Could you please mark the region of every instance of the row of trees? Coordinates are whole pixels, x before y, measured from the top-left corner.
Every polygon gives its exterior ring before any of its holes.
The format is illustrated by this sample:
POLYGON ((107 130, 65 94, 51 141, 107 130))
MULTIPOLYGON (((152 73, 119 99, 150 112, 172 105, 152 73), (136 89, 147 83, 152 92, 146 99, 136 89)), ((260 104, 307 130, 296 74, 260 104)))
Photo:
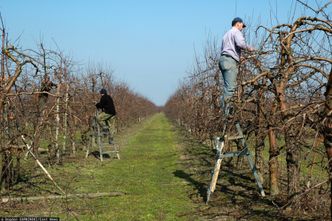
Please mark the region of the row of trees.
POLYGON ((85 141, 91 120, 96 111, 95 103, 99 101, 99 92, 100 88, 106 88, 113 98, 117 111, 117 129, 120 130, 148 116, 157 111, 157 107, 146 98, 132 91, 125 83, 116 81, 112 75, 112 71, 100 66, 87 67, 85 71, 77 71, 83 68, 79 66, 61 52, 47 49, 41 43, 35 50, 12 46, 8 40, 6 31, 3 25, 2 32, 0 79, 0 122, 1 126, 0 139, 1 170, 0 183, 1 190, 9 188, 16 183, 21 174, 21 159, 28 156, 29 151, 38 159, 39 151, 48 151, 48 163, 61 163, 69 155, 74 155, 86 145, 85 141))
MULTIPOLYGON (((304 5, 307 9, 306 13, 314 16, 302 16, 288 23, 276 25, 270 28, 259 26, 255 31, 257 51, 252 54, 244 54, 240 67, 237 92, 234 102, 237 110, 234 116, 244 127, 255 150, 255 163, 261 174, 268 174, 267 183, 271 195, 286 193, 290 202, 300 194, 312 187, 318 187, 327 182, 327 175, 325 180, 315 180, 312 172, 318 164, 322 171, 328 167, 322 143, 324 111, 324 94, 328 77, 332 70, 331 45, 332 23, 325 9, 330 7, 330 1, 320 7, 316 10, 312 7, 299 1, 300 5, 304 5), (287 177, 285 191, 280 187, 283 174, 287 177), (264 160, 263 154, 266 145, 267 146, 270 158, 264 160), (285 165, 284 171, 281 165, 285 165), (301 174, 301 168, 305 171, 301 174), (268 140, 268 145, 264 144, 268 140)), ((209 41, 204 52, 203 60, 198 58, 193 70, 180 86, 176 92, 168 101, 165 108, 167 114, 203 142, 210 140, 215 136, 220 135, 222 124, 222 113, 220 107, 220 97, 222 93, 223 84, 218 66, 219 55, 220 51, 215 41, 209 41)), ((329 161, 331 156, 330 150, 329 161)))

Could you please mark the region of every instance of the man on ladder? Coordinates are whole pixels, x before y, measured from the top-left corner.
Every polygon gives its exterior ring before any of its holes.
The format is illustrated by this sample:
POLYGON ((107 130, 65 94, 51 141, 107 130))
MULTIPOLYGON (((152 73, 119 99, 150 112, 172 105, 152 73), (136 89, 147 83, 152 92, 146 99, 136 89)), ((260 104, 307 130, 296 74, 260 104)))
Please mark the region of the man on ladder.
POLYGON ((109 143, 111 144, 113 143, 113 139, 115 132, 115 128, 116 112, 113 100, 109 94, 108 96, 106 89, 105 90, 104 88, 100 90, 100 96, 101 94, 100 102, 96 104, 97 109, 100 109, 101 111, 97 116, 97 121, 104 131, 109 129, 110 137, 109 143))
POLYGON ((222 104, 222 108, 225 116, 233 113, 229 113, 231 109, 230 105, 230 101, 235 91, 236 87, 236 81, 238 73, 241 51, 242 50, 254 51, 254 48, 246 44, 244 37, 241 31, 246 27, 242 19, 237 17, 232 20, 232 28, 223 36, 221 50, 221 55, 219 63, 219 67, 221 71, 223 77, 224 83, 224 94, 221 100, 222 104))
POLYGON ((237 17, 232 20, 232 28, 224 36, 222 40, 221 55, 219 65, 224 81, 224 90, 223 97, 221 98, 224 121, 222 137, 217 137, 215 145, 217 151, 215 165, 213 170, 210 184, 207 191, 206 203, 208 203, 210 196, 215 190, 221 165, 222 159, 228 157, 246 157, 262 196, 265 196, 265 194, 250 152, 245 141, 245 137, 238 121, 236 124, 237 136, 228 136, 226 132, 229 119, 233 114, 233 108, 231 105, 231 99, 236 89, 236 84, 239 67, 240 58, 242 50, 254 51, 254 48, 246 44, 243 35, 241 31, 246 27, 241 18, 237 17), (224 148, 229 145, 229 141, 240 141, 242 150, 235 152, 224 152, 224 148))

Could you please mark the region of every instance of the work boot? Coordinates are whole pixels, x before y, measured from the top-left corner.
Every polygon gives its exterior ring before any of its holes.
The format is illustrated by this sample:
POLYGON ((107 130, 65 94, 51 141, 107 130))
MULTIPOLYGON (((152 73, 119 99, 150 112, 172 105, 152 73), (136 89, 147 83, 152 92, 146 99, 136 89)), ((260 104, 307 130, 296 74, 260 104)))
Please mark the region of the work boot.
POLYGON ((113 139, 111 136, 109 139, 109 144, 114 144, 113 139))
POLYGON ((108 127, 103 127, 101 130, 101 134, 105 136, 107 136, 109 134, 109 130, 108 127))
POLYGON ((234 114, 235 111, 233 106, 232 103, 228 103, 227 105, 226 103, 226 106, 224 110, 224 113, 225 117, 229 118, 230 117, 234 114))
POLYGON ((231 105, 229 105, 228 110, 228 115, 231 116, 234 114, 234 107, 231 105))

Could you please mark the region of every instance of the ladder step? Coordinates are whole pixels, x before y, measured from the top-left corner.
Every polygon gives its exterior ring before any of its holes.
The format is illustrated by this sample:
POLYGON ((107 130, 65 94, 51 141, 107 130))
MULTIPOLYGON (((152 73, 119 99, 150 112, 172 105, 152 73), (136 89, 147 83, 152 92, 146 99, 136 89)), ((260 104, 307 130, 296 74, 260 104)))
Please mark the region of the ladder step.
POLYGON ((240 136, 242 135, 238 136, 232 136, 228 137, 229 142, 230 141, 235 140, 243 139, 246 137, 244 136, 240 136))
POLYGON ((106 153, 118 153, 120 151, 104 151, 103 154, 106 153))
POLYGON ((247 156, 248 154, 248 152, 246 151, 238 151, 236 152, 228 152, 223 154, 222 157, 226 158, 233 157, 240 157, 247 156))

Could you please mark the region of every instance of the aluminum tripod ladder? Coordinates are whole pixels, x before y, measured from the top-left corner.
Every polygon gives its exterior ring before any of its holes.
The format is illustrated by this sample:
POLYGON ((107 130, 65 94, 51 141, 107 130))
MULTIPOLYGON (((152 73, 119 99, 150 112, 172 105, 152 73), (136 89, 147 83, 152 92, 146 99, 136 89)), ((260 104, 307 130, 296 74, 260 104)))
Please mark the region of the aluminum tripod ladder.
MULTIPOLYGON (((216 155, 215 165, 212 173, 212 177, 207 193, 206 204, 209 202, 211 194, 215 191, 216 186, 223 158, 238 157, 245 157, 248 161, 249 165, 254 176, 261 195, 264 197, 265 193, 256 168, 253 160, 252 155, 249 150, 245 140, 245 137, 239 123, 235 124, 238 135, 234 136, 229 136, 225 135, 222 137, 216 137, 215 140, 214 146, 217 152, 216 155), (223 149, 227 149, 226 147, 233 141, 240 141, 240 145, 241 145, 243 149, 239 151, 233 152, 223 152, 223 149)), ((225 127, 224 129, 224 135, 225 133, 225 127)))
MULTIPOLYGON (((108 129, 109 128, 102 129, 100 125, 98 123, 96 117, 93 117, 92 123, 91 126, 91 134, 90 132, 91 140, 91 145, 92 149, 96 149, 96 147, 97 147, 99 151, 99 158, 102 162, 103 160, 105 155, 108 155, 110 157, 115 157, 116 159, 120 159, 120 157, 118 149, 119 149, 117 144, 113 141, 110 144, 111 135, 108 129)), ((88 157, 91 152, 90 153, 89 147, 87 147, 86 152, 86 158, 88 157)))

